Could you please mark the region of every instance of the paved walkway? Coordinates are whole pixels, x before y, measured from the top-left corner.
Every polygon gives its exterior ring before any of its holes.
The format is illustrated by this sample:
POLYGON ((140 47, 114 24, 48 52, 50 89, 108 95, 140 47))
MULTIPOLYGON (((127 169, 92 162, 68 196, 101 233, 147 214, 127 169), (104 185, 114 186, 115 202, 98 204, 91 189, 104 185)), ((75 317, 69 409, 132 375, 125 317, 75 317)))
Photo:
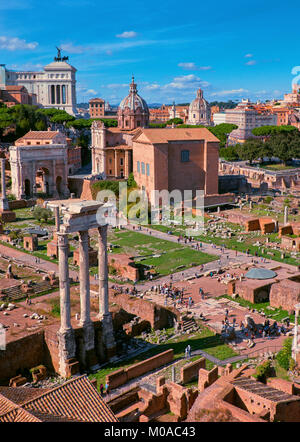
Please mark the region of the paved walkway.
MULTIPOLYGON (((240 264, 251 263, 256 260, 262 267, 271 264, 275 266, 281 265, 294 271, 296 270, 296 266, 282 263, 269 259, 267 259, 265 263, 260 262, 259 258, 249 255, 249 256, 245 253, 225 248, 224 248, 222 252, 222 248, 209 243, 205 243, 201 241, 192 241, 185 244, 183 240, 179 244, 192 248, 198 243, 202 242, 202 248, 198 251, 218 256, 218 260, 204 264, 204 271, 214 270, 219 268, 238 263, 240 264)), ((160 239, 166 240, 171 242, 178 243, 178 236, 174 235, 170 235, 166 233, 146 227, 141 227, 141 230, 131 224, 127 224, 126 229, 134 231, 160 239)), ((173 282, 177 282, 194 275, 198 272, 200 272, 202 265, 174 273, 173 274, 173 282)), ((168 283, 170 282, 170 276, 168 275, 143 283, 138 284, 138 288, 143 291, 148 289, 154 285, 168 283)))

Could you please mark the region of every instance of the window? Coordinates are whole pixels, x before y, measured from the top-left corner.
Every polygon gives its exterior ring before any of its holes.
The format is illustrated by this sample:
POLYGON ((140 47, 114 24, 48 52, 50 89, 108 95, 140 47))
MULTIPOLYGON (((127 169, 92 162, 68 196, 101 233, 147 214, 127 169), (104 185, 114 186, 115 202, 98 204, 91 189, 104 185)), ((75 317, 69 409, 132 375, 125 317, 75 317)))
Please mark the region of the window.
POLYGON ((141 166, 142 174, 145 174, 145 163, 143 162, 142 161, 141 166))
POLYGON ((137 172, 140 173, 140 163, 141 162, 137 161, 137 172))
POLYGON ((146 167, 146 172, 147 176, 150 176, 150 166, 147 162, 146 167))
POLYGON ((190 161, 189 156, 189 151, 187 150, 182 150, 181 153, 181 162, 188 162, 190 161))
POLYGON ((120 166, 123 166, 123 158, 120 158, 120 166))

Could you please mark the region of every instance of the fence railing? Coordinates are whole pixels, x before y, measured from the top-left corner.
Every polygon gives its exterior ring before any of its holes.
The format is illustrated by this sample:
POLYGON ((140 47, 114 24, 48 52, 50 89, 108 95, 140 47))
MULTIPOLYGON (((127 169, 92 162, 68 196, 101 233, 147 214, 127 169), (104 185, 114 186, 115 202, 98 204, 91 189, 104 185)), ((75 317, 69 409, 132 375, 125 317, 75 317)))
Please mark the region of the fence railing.
POLYGON ((250 359, 264 354, 268 352, 276 353, 280 351, 282 348, 282 346, 278 346, 272 345, 274 346, 266 346, 262 348, 258 349, 252 351, 247 353, 245 356, 250 359))

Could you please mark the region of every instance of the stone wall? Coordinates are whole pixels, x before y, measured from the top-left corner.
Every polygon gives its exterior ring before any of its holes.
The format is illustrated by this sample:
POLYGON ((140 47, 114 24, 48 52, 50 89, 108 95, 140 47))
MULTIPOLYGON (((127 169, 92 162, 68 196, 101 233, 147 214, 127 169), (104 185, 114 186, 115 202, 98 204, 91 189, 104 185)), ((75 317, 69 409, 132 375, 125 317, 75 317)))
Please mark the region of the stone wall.
POLYGON ((35 200, 29 199, 31 200, 13 200, 9 201, 9 209, 12 210, 21 209, 25 208, 32 207, 36 204, 35 200))
POLYGON ((227 295, 231 295, 234 293, 238 294, 242 298, 252 303, 257 303, 267 301, 269 300, 271 286, 270 282, 268 285, 265 281, 261 281, 261 285, 253 287, 250 286, 248 281, 233 281, 228 284, 227 289, 227 295))
POLYGON ((138 268, 135 267, 135 264, 133 259, 129 256, 125 254, 109 254, 108 257, 108 265, 115 269, 118 275, 126 279, 128 279, 132 281, 136 281, 139 280, 139 273, 138 268))
POLYGON ((201 392, 206 388, 213 384, 218 378, 218 368, 216 365, 214 368, 209 371, 206 370, 202 368, 199 370, 198 377, 198 390, 201 392))
POLYGON ((109 303, 115 303, 121 307, 129 313, 133 314, 142 318, 150 323, 152 328, 156 330, 166 328, 172 326, 174 317, 178 322, 180 318, 180 312, 175 309, 171 307, 167 308, 163 307, 144 299, 132 296, 128 294, 121 294, 110 291, 109 296, 109 303))
POLYGON ((184 384, 190 382, 198 378, 199 369, 201 368, 205 369, 206 367, 206 359, 203 357, 191 363, 185 365, 181 368, 180 373, 180 378, 182 383, 184 384))
POLYGON ((42 331, 27 336, 23 338, 13 341, 7 343, 6 350, 0 352, 0 383, 7 383, 9 379, 19 374, 26 369, 28 370, 33 367, 43 364, 44 360, 44 343, 43 332, 42 331))
POLYGON ((272 307, 281 308, 290 312, 294 312, 294 305, 300 302, 300 282, 294 281, 290 279, 286 279, 279 282, 273 284, 270 291, 270 304, 272 307))
POLYGON ((153 370, 170 362, 172 362, 174 354, 173 349, 171 349, 164 352, 136 364, 124 369, 120 369, 106 376, 106 382, 109 386, 110 389, 116 388, 121 385, 122 385, 130 380, 142 375, 143 374, 153 370))

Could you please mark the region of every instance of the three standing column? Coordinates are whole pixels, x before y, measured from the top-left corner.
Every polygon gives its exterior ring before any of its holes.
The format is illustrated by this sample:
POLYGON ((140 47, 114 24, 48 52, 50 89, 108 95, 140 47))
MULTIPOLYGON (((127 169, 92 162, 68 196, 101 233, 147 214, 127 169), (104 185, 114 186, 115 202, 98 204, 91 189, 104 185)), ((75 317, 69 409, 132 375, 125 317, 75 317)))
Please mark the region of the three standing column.
POLYGON ((99 284, 99 315, 102 322, 102 341, 107 350, 107 354, 108 358, 109 358, 115 354, 115 349, 116 345, 114 337, 112 318, 109 309, 108 275, 107 248, 107 224, 102 226, 98 227, 99 243, 98 262, 99 284))
POLYGON ((60 299, 60 312, 61 324, 58 332, 59 344, 59 356, 60 374, 64 377, 70 377, 69 368, 69 360, 75 357, 76 347, 74 333, 71 324, 70 286, 69 278, 68 257, 69 252, 68 235, 65 233, 58 233, 57 234, 58 241, 59 263, 59 277, 60 299))
POLYGON ((89 239, 88 230, 84 231, 79 231, 79 269, 80 291, 80 324, 83 330, 83 344, 82 361, 84 365, 90 365, 92 362, 92 356, 90 353, 94 348, 94 326, 90 316, 90 286, 89 263, 89 239))

